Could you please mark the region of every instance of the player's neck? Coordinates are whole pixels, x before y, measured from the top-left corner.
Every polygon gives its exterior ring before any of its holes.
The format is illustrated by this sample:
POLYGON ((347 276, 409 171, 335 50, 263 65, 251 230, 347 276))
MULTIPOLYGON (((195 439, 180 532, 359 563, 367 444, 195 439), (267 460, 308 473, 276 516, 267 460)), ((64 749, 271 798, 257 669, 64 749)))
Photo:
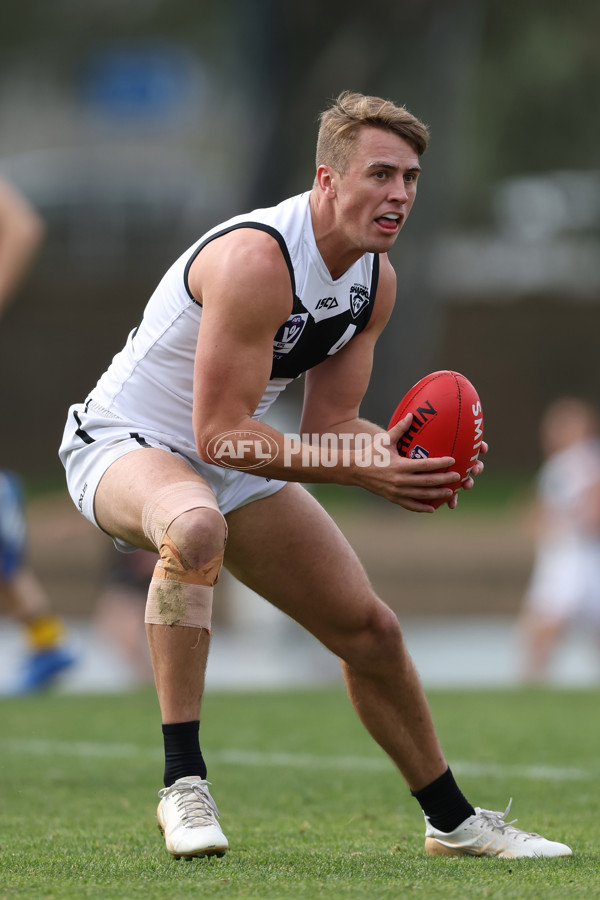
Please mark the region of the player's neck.
POLYGON ((351 244, 337 225, 333 211, 322 199, 318 193, 313 189, 310 196, 310 207, 313 231, 316 244, 322 258, 333 280, 337 280, 359 259, 364 255, 364 251, 351 244))

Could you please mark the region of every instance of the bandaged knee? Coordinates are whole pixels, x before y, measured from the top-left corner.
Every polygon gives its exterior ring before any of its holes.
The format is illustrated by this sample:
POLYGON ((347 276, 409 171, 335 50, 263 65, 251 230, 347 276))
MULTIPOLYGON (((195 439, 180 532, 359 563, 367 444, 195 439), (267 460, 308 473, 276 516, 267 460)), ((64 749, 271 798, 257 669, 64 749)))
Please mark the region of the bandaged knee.
POLYGON ((186 626, 211 631, 213 589, 218 580, 224 554, 225 540, 221 551, 203 565, 196 567, 188 561, 168 532, 171 525, 180 515, 193 509, 204 508, 217 512, 223 521, 226 539, 227 527, 212 491, 205 483, 194 481, 186 481, 173 484, 161 489, 148 500, 143 509, 143 529, 145 534, 157 547, 160 557, 153 574, 148 594, 145 618, 147 624, 186 626))

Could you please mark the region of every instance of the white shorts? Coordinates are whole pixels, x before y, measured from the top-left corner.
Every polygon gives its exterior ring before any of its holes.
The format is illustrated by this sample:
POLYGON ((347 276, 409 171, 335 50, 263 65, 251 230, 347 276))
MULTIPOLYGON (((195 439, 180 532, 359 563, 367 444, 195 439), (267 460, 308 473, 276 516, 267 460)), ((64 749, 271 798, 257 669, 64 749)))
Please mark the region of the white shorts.
POLYGON ((589 625, 600 629, 600 543, 593 541, 566 541, 539 548, 526 596, 527 608, 543 617, 566 623, 570 622, 589 625))
MULTIPOLYGON (((69 493, 79 510, 91 523, 100 528, 94 514, 94 496, 101 478, 113 462, 130 452, 146 447, 158 448, 180 457, 205 479, 214 492, 219 508, 223 515, 254 501, 273 495, 288 483, 205 463, 187 447, 177 447, 177 439, 172 435, 166 435, 151 429, 141 429, 139 423, 127 422, 89 401, 85 404, 74 404, 70 409, 59 452, 59 456, 65 468, 69 493)), ((138 549, 119 539, 114 539, 117 549, 126 552, 138 549)))

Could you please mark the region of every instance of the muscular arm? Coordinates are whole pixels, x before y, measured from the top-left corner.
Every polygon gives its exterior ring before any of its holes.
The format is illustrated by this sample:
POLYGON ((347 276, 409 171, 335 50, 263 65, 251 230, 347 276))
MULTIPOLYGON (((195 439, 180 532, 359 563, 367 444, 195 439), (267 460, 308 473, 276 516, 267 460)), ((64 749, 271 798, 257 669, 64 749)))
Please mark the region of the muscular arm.
POLYGON ((199 453, 205 458, 208 442, 217 435, 230 430, 255 429, 257 423, 251 418, 265 390, 271 372, 273 335, 289 316, 293 301, 289 272, 276 241, 266 233, 253 229, 242 229, 220 237, 204 248, 192 265, 188 278, 190 289, 203 308, 194 371, 194 430, 199 453))
POLYGON ((0 179, 0 316, 8 305, 32 261, 42 240, 44 232, 43 222, 36 212, 16 190, 4 181, 0 179))
MULTIPOLYGON (((455 480, 454 475, 434 472, 451 464, 451 459, 407 460, 390 453, 391 464, 385 468, 372 465, 366 467, 352 455, 331 466, 318 457, 288 453, 283 434, 252 417, 270 378, 273 336, 290 315, 293 300, 289 273, 276 241, 262 231, 242 229, 218 238, 204 248, 192 265, 189 275, 190 290, 203 306, 194 373, 194 428, 199 456, 213 463, 209 452, 211 441, 220 435, 233 432, 242 439, 249 432, 265 436, 275 450, 272 461, 260 468, 260 475, 298 482, 356 484, 416 511, 432 511, 427 499, 448 499, 451 494, 446 485, 455 480)), ((302 426, 317 432, 359 430, 381 434, 382 430, 358 419, 359 404, 369 382, 374 345, 392 310, 395 287, 393 272, 386 260, 369 326, 341 351, 310 372, 302 426)), ((239 468, 246 468, 253 459, 251 448, 239 468)), ((395 426, 399 437, 408 422, 395 426)))

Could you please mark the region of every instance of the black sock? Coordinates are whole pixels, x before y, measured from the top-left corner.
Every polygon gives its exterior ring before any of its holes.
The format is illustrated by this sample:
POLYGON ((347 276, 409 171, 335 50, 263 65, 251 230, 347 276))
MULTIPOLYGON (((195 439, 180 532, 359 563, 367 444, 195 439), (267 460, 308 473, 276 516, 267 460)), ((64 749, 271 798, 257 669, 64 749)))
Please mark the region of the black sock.
POLYGON ((466 819, 475 814, 475 810, 465 798, 456 783, 449 767, 445 773, 427 786, 416 792, 411 791, 412 795, 417 799, 429 821, 434 828, 447 833, 452 831, 466 819))
POLYGON ((199 720, 194 721, 162 725, 165 757, 164 786, 169 787, 179 778, 189 776, 198 776, 202 779, 206 779, 207 769, 199 745, 199 720))

